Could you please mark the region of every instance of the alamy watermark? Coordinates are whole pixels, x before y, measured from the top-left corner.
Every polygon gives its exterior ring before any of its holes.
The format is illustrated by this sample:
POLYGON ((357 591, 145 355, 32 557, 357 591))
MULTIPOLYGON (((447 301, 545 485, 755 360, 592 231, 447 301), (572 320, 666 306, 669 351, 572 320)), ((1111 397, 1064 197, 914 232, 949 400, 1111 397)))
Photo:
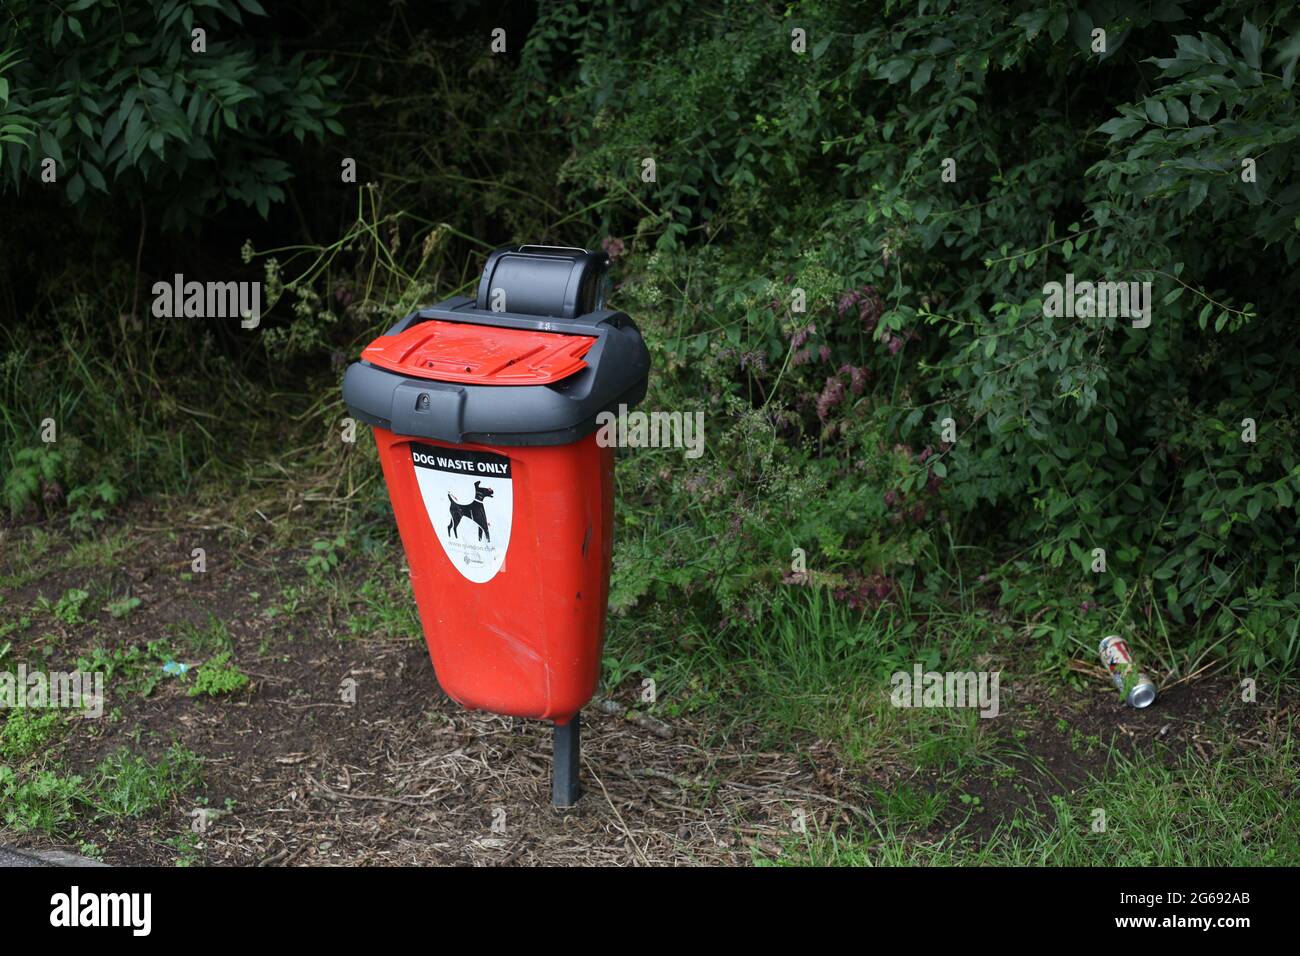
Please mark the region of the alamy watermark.
POLYGON ((0 710, 27 708, 36 709, 56 708, 81 710, 85 718, 102 718, 104 701, 104 672, 69 671, 58 672, 28 671, 26 664, 18 664, 16 672, 0 671, 0 710))
POLYGON ((55 893, 50 899, 51 911, 49 919, 50 925, 57 928, 98 927, 129 927, 135 937, 149 936, 151 932, 152 894, 147 892, 81 892, 79 885, 72 885, 67 893, 55 893))
POLYGON ((987 719, 996 717, 1000 710, 999 693, 1000 671, 984 671, 948 672, 924 671, 921 663, 915 663, 912 673, 897 671, 891 677, 891 703, 897 708, 979 708, 979 717, 987 719))
POLYGON ((617 413, 603 410, 596 417, 596 442, 601 447, 642 447, 657 448, 666 447, 685 448, 686 459, 696 459, 702 456, 704 448, 704 416, 702 411, 693 412, 629 411, 627 405, 619 404, 617 413))
POLYGON ((1103 317, 1133 319, 1132 328, 1147 328, 1151 322, 1151 307, 1152 285, 1150 281, 1139 282, 1083 281, 1076 283, 1074 273, 1067 273, 1064 284, 1057 282, 1047 282, 1042 289, 1044 296, 1043 315, 1048 318, 1103 317))
POLYGON ((185 280, 182 274, 176 273, 172 282, 157 281, 151 289, 155 297, 152 310, 154 316, 160 318, 240 318, 241 328, 252 329, 259 327, 262 310, 262 285, 257 281, 202 282, 185 280))

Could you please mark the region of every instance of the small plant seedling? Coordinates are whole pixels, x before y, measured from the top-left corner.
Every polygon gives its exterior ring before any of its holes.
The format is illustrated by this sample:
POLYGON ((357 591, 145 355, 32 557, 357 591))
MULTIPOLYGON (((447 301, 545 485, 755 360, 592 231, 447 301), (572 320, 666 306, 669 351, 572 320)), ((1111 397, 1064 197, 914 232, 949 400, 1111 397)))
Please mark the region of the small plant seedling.
POLYGON ((250 680, 231 660, 231 653, 227 650, 217 655, 199 667, 195 682, 188 691, 189 696, 199 696, 205 694, 211 696, 218 696, 235 692, 247 686, 250 680))
POLYGON ((109 481, 104 480, 94 485, 87 485, 74 488, 68 495, 67 504, 71 511, 69 518, 70 527, 75 531, 84 531, 89 529, 91 525, 103 521, 107 514, 107 507, 114 505, 122 499, 122 492, 109 481))
POLYGON ((339 552, 346 547, 345 536, 341 534, 332 539, 319 539, 312 543, 312 553, 305 562, 305 568, 310 579, 319 586, 330 573, 339 566, 340 560, 339 552))
POLYGON ((57 484, 63 472, 63 455, 54 449, 46 446, 20 449, 14 454, 11 466, 5 476, 2 489, 5 501, 11 514, 17 515, 27 509, 37 507, 42 497, 43 489, 57 484))
POLYGON ((190 867, 196 864, 199 860, 200 840, 197 834, 187 830, 165 841, 170 846, 177 851, 175 866, 180 867, 190 867))
POLYGON ((141 605, 142 601, 136 597, 129 597, 122 600, 109 603, 105 608, 114 619, 123 619, 127 617, 137 608, 141 605))
POLYGON ((67 591, 55 602, 51 602, 43 596, 37 599, 36 604, 37 609, 66 624, 73 625, 85 622, 81 612, 83 607, 89 596, 89 592, 78 588, 72 588, 67 591))

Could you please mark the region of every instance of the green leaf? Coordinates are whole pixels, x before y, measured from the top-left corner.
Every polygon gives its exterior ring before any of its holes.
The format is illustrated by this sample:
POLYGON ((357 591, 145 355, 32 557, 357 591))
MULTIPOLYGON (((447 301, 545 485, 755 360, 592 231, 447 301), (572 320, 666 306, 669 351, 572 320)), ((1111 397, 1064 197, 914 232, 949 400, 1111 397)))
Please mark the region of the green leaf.
POLYGON ((1016 17, 1013 23, 1022 29, 1026 40, 1032 40, 1044 29, 1051 11, 1039 9, 1024 13, 1016 17))
POLYGON ((917 68, 911 79, 910 86, 911 91, 915 93, 927 84, 930 79, 934 64, 934 60, 925 60, 917 68))
POLYGON ((915 61, 907 59, 895 58, 885 65, 880 75, 892 85, 901 82, 911 71, 915 61))
POLYGON ((87 162, 83 162, 81 169, 91 186, 101 192, 107 192, 107 185, 103 176, 99 169, 94 164, 87 162))
POLYGON ((1070 22, 1070 34, 1077 48, 1085 54, 1091 54, 1093 22, 1086 10, 1078 10, 1072 16, 1070 22))
POLYGON ((49 130, 42 130, 39 135, 39 140, 40 146, 46 157, 53 158, 58 166, 64 166, 64 161, 59 142, 52 134, 49 130))
POLYGON ((1248 65, 1253 69, 1258 70, 1261 64, 1261 37, 1258 28, 1247 19, 1243 19, 1240 37, 1240 46, 1244 57, 1248 65))
POLYGON ((1173 125, 1178 126, 1188 126, 1189 114, 1187 107, 1177 98, 1171 97, 1166 102, 1169 117, 1173 125))
POLYGON ((1283 508, 1287 509, 1291 508, 1294 500, 1292 492, 1285 479, 1273 486, 1278 502, 1283 508))
POLYGON ((1053 42, 1057 42, 1065 36, 1069 23, 1068 13, 1064 10, 1058 10, 1052 17, 1048 27, 1050 36, 1053 42))
POLYGON ((1222 102, 1221 97, 1215 94, 1192 98, 1193 110, 1195 114, 1199 119, 1207 121, 1213 117, 1218 110, 1222 102))
POLYGON ((1098 127, 1099 132, 1111 134, 1111 142, 1121 141, 1130 137, 1145 127, 1143 120, 1128 116, 1117 116, 1098 127))

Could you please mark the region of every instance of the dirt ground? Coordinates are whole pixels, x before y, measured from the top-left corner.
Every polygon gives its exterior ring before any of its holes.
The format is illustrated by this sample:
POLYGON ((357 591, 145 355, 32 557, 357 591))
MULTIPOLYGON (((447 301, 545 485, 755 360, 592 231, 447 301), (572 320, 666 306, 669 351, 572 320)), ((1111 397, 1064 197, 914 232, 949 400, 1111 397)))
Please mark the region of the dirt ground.
MULTIPOLYGON (((107 754, 122 746, 156 757, 175 741, 203 757, 206 806, 226 811, 208 823, 191 859, 211 865, 747 864, 780 856, 801 813, 810 828, 847 830, 861 823, 881 792, 898 786, 939 787, 942 773, 884 759, 867 767, 846 768, 831 743, 809 735, 781 753, 762 748, 759 728, 722 731, 697 717, 660 724, 626 719, 621 707, 589 705, 583 716, 583 798, 576 808, 560 812, 550 806, 550 726, 464 710, 438 690, 422 639, 416 633, 349 636, 333 602, 307 600, 292 614, 269 616, 265 607, 282 586, 304 585, 303 550, 268 550, 256 541, 231 544, 209 540, 207 573, 186 577, 190 538, 148 530, 155 518, 136 512, 130 522, 137 529, 109 566, 70 568, 56 550, 40 559, 47 572, 8 591, 0 616, 77 587, 143 602, 127 619, 116 620, 89 603, 84 625, 45 620, 8 639, 52 642, 51 661, 74 661, 94 647, 125 648, 168 636, 184 621, 200 627, 214 614, 233 638, 236 660, 253 681, 245 690, 224 698, 190 697, 181 681, 163 678, 149 694, 109 692, 116 718, 79 722, 56 746, 64 769, 88 776, 107 754), (355 704, 343 701, 347 679, 355 680, 355 704)), ((1104 769, 1110 742, 1123 752, 1158 759, 1232 735, 1244 747, 1284 717, 1290 705, 1246 707, 1230 678, 1207 679, 1174 685, 1148 712, 1127 710, 1100 682, 1069 692, 1003 680, 1004 719, 981 722, 981 731, 1005 736, 1013 775, 973 774, 963 788, 980 799, 981 813, 950 806, 928 829, 937 836, 958 825, 979 836, 1020 809, 1073 789, 1104 769)), ((0 843, 16 848, 75 849, 83 839, 99 845, 108 864, 174 864, 179 850, 167 840, 188 831, 196 804, 180 800, 158 817, 85 824, 70 842, 0 829, 0 843)), ((0 575, 11 575, 27 566, 11 528, 0 536, 0 575)), ((631 686, 612 689, 604 699, 631 704, 631 686)))

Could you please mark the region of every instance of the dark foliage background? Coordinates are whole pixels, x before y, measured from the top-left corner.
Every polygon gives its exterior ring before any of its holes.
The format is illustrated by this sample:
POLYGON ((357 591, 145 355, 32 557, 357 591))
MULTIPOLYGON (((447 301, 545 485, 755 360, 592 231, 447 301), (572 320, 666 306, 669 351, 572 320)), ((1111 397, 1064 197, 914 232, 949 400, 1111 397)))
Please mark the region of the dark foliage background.
POLYGON ((351 530, 387 526, 374 473, 373 448, 338 450, 340 365, 405 310, 468 287, 486 250, 508 240, 605 245, 616 258, 616 303, 639 322, 654 351, 651 408, 706 411, 708 451, 695 463, 676 450, 639 450, 623 460, 613 609, 634 615, 648 649, 742 642, 807 588, 824 591, 834 608, 907 628, 942 628, 942 607, 1001 621, 1032 637, 1050 665, 1095 651, 1094 633, 1137 629, 1177 672, 1218 656, 1243 667, 1291 670, 1298 659, 1296 384, 1300 350, 1292 326, 1300 249, 1300 120, 1294 83, 1300 23, 1292 3, 1177 2, 647 3, 259 4, 252 0, 165 0, 157 4, 7 0, 0 16, 0 308, 6 327, 0 370, 0 470, 12 520, 59 520, 84 529, 132 497, 254 484, 276 467, 345 494, 340 523, 351 530), (261 278, 273 305, 257 333, 231 322, 153 319, 149 286, 176 272, 207 279, 261 278), (1151 327, 1112 318, 1045 318, 1042 288, 1070 272, 1079 279, 1152 282, 1151 327), (49 416, 67 437, 52 447, 38 437, 49 416), (40 182, 42 158, 55 158, 58 183, 40 182), (190 51, 192 28, 207 30, 207 53, 190 51), (344 159, 356 159, 358 183, 340 181, 344 159), (507 52, 491 52, 491 30, 506 30, 507 52))

